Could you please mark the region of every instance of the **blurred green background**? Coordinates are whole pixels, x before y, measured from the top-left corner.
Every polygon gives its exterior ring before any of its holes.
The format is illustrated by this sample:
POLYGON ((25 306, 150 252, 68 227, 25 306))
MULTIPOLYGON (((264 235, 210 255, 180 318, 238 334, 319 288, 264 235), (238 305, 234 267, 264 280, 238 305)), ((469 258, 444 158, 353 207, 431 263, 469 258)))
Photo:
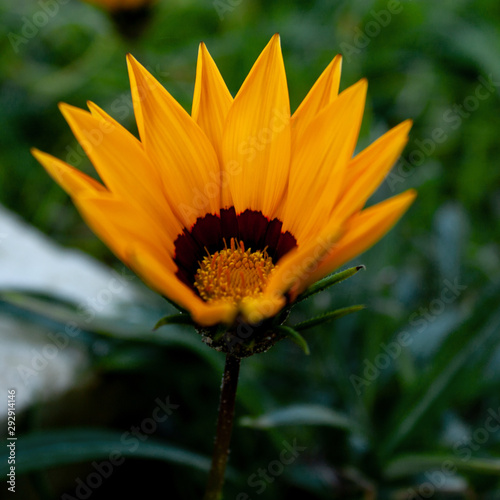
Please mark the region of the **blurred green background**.
MULTIPOLYGON (((365 264, 368 270, 295 308, 292 322, 338 307, 366 303, 367 309, 307 333, 312 355, 306 356, 288 340, 243 362, 230 464, 233 470, 223 498, 241 500, 260 498, 392 498, 500 498, 500 100, 500 3, 493 0, 358 1, 160 0, 131 38, 102 10, 76 0, 0 0, 1 29, 0 54, 0 202, 63 246, 79 249, 120 270, 120 264, 82 221, 66 195, 28 153, 31 146, 47 151, 91 173, 91 169, 56 106, 61 101, 82 107, 91 99, 135 133, 125 58, 128 51, 146 66, 188 111, 191 106, 198 43, 205 41, 233 95, 272 34, 280 32, 292 106, 294 110, 327 64, 339 52, 344 54, 342 89, 367 76, 369 83, 368 98, 359 145, 360 149, 407 117, 415 121, 404 155, 369 203, 375 202, 414 186, 419 198, 401 221, 379 244, 352 262, 365 264)), ((152 334, 151 327, 170 307, 153 298, 131 330, 126 313, 107 326, 91 322, 74 342, 86 348, 92 362, 76 389, 50 403, 34 406, 18 418, 18 499, 86 498, 85 488, 78 491, 78 477, 85 483, 111 450, 121 450, 128 458, 88 491, 91 498, 157 498, 158 489, 165 498, 201 498, 206 474, 203 469, 212 448, 223 355, 209 350, 192 330, 171 326, 152 334), (180 407, 134 450, 123 443, 123 433, 144 422, 167 396, 180 407)), ((76 312, 74 306, 39 296, 45 314, 31 308, 29 297, 13 305, 5 296, 0 302, 0 311, 55 330, 76 312)), ((0 498, 8 496, 6 485, 1 485, 0 498)), ((4 456, 0 468, 5 473, 4 456)))

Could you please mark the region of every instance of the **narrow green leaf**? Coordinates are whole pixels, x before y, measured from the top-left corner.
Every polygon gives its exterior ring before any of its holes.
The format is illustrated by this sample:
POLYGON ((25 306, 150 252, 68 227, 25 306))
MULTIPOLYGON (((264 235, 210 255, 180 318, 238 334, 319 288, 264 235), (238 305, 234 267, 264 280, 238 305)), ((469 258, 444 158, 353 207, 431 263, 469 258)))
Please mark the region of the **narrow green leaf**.
POLYGON ((498 289, 476 307, 476 311, 495 311, 485 324, 484 314, 472 314, 443 344, 436 356, 434 365, 425 373, 421 376, 413 388, 409 388, 397 407, 390 425, 390 434, 378 450, 381 456, 389 458, 400 444, 406 438, 414 431, 422 417, 430 411, 436 403, 443 400, 446 396, 446 391, 466 364, 470 365, 475 358, 489 352, 498 345, 498 333, 500 326, 500 312, 498 312, 498 289))
POLYGON ((500 474, 500 459, 496 458, 468 458, 467 460, 459 459, 456 455, 448 454, 438 454, 434 455, 428 454, 413 454, 411 455, 403 455, 390 461, 385 469, 384 473, 387 478, 392 480, 399 479, 421 473, 433 469, 444 469, 449 470, 454 467, 458 471, 468 471, 489 474, 500 474))
POLYGON ((306 320, 293 326, 292 329, 299 331, 303 331, 326 322, 334 320, 351 313, 356 312, 365 308, 365 305, 355 305, 331 311, 320 316, 306 320))
POLYGON ((298 296, 297 301, 298 302, 302 301, 310 297, 315 294, 320 292, 356 274, 362 269, 366 269, 364 265, 359 265, 337 273, 328 276, 317 282, 311 286, 300 295, 298 296))
POLYGON ((297 331, 290 327, 285 325, 281 325, 277 327, 277 330, 288 337, 302 349, 306 355, 310 355, 310 350, 306 340, 300 335, 297 331))
POLYGON ((333 427, 345 430, 355 431, 359 431, 358 427, 354 424, 352 419, 348 416, 324 406, 309 404, 296 404, 255 417, 246 416, 240 419, 240 425, 259 429, 269 429, 282 426, 295 425, 300 426, 304 425, 333 427))
MULTIPOLYGON (((131 446, 129 441, 124 438, 124 433, 97 429, 73 429, 17 436, 16 473, 21 474, 48 469, 69 464, 109 458, 110 453, 118 453, 124 457, 155 459, 187 466, 204 471, 208 471, 210 466, 209 458, 176 446, 155 440, 151 438, 140 442, 139 446, 131 446)), ((4 477, 8 470, 7 454, 3 451, 0 457, 0 474, 4 477)))
POLYGON ((180 306, 178 305, 169 298, 163 295, 161 296, 173 307, 181 313, 188 314, 188 311, 180 306))
POLYGON ((153 329, 154 332, 161 327, 167 325, 173 325, 171 324, 180 325, 187 325, 194 326, 194 323, 191 317, 188 314, 181 313, 177 314, 166 316, 160 319, 156 324, 153 329))

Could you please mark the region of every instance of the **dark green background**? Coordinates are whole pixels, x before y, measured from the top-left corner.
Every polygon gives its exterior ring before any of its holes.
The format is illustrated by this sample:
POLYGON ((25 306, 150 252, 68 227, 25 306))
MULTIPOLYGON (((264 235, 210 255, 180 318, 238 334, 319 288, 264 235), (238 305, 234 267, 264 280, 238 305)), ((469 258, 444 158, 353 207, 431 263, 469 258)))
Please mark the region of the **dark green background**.
MULTIPOLYGON (((254 417, 294 405, 280 426, 276 416, 270 420, 271 429, 258 429, 249 418, 236 426, 230 462, 236 478, 227 483, 226 499, 285 498, 500 498, 500 433, 487 418, 500 412, 500 249, 500 103, 500 4, 494 0, 352 1, 160 1, 135 40, 121 36, 105 12, 75 0, 64 3, 47 0, 57 12, 33 32, 26 26, 44 11, 39 2, 1 0, 0 93, 0 202, 64 246, 79 248, 117 268, 121 266, 84 224, 64 192, 47 175, 28 152, 34 146, 92 172, 88 160, 76 155, 77 145, 56 106, 61 101, 82 107, 91 99, 135 132, 125 60, 127 51, 148 67, 185 108, 190 111, 198 43, 204 40, 234 95, 260 52, 275 32, 280 32, 292 107, 296 108, 322 70, 339 51, 344 54, 342 89, 367 76, 370 86, 359 146, 363 147, 405 118, 413 118, 414 126, 403 157, 369 203, 380 200, 411 187, 418 189, 418 199, 400 223, 376 246, 352 262, 366 264, 367 270, 295 309, 293 322, 330 309, 360 303, 368 309, 307 333, 312 355, 306 357, 293 343, 284 340, 269 352, 243 362, 236 417, 254 417), (261 490, 251 478, 261 468, 267 470, 293 440, 305 449, 261 490)), ((94 362, 80 389, 46 406, 34 408, 23 420, 24 433, 41 432, 39 438, 25 438, 26 461, 37 461, 40 453, 54 457, 50 466, 41 462, 18 482, 20 499, 59 498, 65 492, 75 496, 76 478, 87 479, 93 459, 102 460, 104 443, 115 450, 122 434, 151 415, 158 397, 181 405, 144 445, 173 445, 208 457, 211 451, 223 355, 210 351, 191 330, 172 329, 150 334, 151 325, 169 308, 156 301, 144 313, 143 325, 131 336, 122 317, 108 332, 94 325, 78 340, 87 346, 94 362), (90 349, 97 337, 108 346, 99 354, 90 349), (50 445, 68 443, 60 458, 50 445), (71 442, 85 442, 87 455, 71 442), (50 434, 65 428, 67 435, 50 434), (103 428, 115 434, 99 435, 103 428)), ((90 498, 201 498, 206 473, 182 465, 179 452, 166 461, 128 457, 90 498), (162 496, 152 494, 159 486, 162 496)), ((3 304, 5 311, 47 325, 43 317, 3 304)), ((51 329, 60 326, 52 316, 51 329)))

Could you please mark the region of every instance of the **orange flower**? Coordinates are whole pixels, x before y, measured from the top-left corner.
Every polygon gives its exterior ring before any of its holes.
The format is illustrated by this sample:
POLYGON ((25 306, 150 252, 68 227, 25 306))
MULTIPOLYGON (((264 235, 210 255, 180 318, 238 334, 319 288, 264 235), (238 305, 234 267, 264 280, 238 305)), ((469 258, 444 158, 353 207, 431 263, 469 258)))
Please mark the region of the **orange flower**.
POLYGON ((234 100, 204 44, 200 45, 191 117, 132 55, 128 61, 134 108, 140 141, 94 104, 89 102, 89 112, 61 103, 61 111, 102 179, 102 184, 54 157, 34 149, 33 154, 60 185, 69 193, 87 223, 124 263, 137 272, 152 287, 191 314, 195 324, 206 327, 222 323, 230 327, 235 321, 253 324, 275 316, 309 286, 373 245, 394 225, 416 197, 413 189, 364 210, 364 205, 395 162, 407 142, 411 121, 406 121, 393 128, 359 154, 353 156, 363 114, 367 85, 364 78, 338 95, 341 66, 340 55, 332 60, 294 114, 290 114, 288 90, 279 37, 275 35, 260 55, 234 100))

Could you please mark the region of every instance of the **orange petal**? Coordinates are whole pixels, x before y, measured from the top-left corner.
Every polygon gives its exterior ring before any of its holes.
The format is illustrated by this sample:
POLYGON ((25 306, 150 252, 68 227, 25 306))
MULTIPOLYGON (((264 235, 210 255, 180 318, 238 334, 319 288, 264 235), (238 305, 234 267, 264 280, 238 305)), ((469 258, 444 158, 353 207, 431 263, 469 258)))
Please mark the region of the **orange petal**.
POLYGON ((324 229, 313 238, 300 245, 291 251, 278 261, 276 270, 269 282, 264 292, 264 297, 276 300, 283 295, 296 286, 298 281, 299 282, 304 280, 318 269, 319 264, 335 243, 342 235, 343 228, 333 219, 324 229))
POLYGON ((170 258, 174 255, 174 239, 177 233, 175 228, 169 227, 168 223, 160 224, 145 212, 126 202, 118 199, 109 193, 100 193, 81 197, 74 199, 75 204, 84 219, 89 226, 124 263, 129 264, 133 245, 141 245, 149 251, 163 256, 165 266, 169 266, 172 271, 176 267, 170 258))
POLYGON ((129 140, 136 143, 138 147, 142 148, 141 142, 131 133, 127 130, 116 120, 104 111, 104 110, 94 103, 90 101, 87 101, 87 105, 91 113, 94 117, 99 118, 108 122, 112 125, 115 126, 123 131, 124 135, 127 135, 129 140))
POLYGON ((163 192, 158 174, 136 139, 117 122, 111 122, 81 109, 65 104, 61 104, 60 109, 78 140, 108 189, 122 199, 126 199, 160 218, 172 217, 163 192))
POLYGON ((153 255, 139 251, 135 253, 132 265, 136 272, 142 276, 148 284, 162 294, 166 296, 178 305, 190 312, 193 319, 198 325, 207 327, 220 323, 231 324, 234 322, 237 312, 236 307, 228 302, 223 302, 210 304, 205 302, 201 299, 188 287, 177 278, 164 264, 153 255))
POLYGON ((332 217, 343 219, 362 209, 368 199, 382 181, 403 150, 408 140, 408 134, 412 124, 411 120, 407 120, 389 131, 353 158, 347 170, 344 184, 342 197, 333 211, 332 217))
POLYGON ((222 158, 222 138, 225 121, 233 100, 231 95, 215 63, 203 42, 199 47, 196 78, 192 108, 192 117, 198 124, 210 140, 215 149, 220 161, 222 158))
POLYGON ((128 61, 134 108, 144 149, 161 174, 167 197, 172 210, 185 227, 191 227, 197 218, 206 214, 219 212, 221 183, 220 178, 220 170, 216 154, 209 140, 197 124, 175 100, 153 77, 153 76, 129 54, 128 61))
MULTIPOLYGON (((204 43, 201 43, 199 48, 196 78, 192 108, 192 117, 206 134, 215 149, 220 165, 222 165, 222 140, 225 121, 233 99, 215 63, 209 53, 204 43)), ((225 179, 221 178, 221 208, 228 208, 233 205, 228 183, 225 179)))
POLYGON ((312 119, 337 97, 339 88, 341 73, 342 59, 342 55, 337 55, 322 73, 293 115, 291 120, 292 138, 292 149, 300 137, 307 128, 312 119))
POLYGON ((342 265, 371 247, 389 231, 409 207, 416 197, 416 192, 411 189, 366 209, 353 216, 347 223, 344 234, 331 249, 318 267, 304 279, 298 288, 297 293, 299 293, 312 284, 335 270, 342 265))
POLYGON ((285 194, 289 172, 290 148, 290 113, 288 92, 279 36, 275 34, 257 60, 237 95, 227 117, 223 141, 223 155, 226 172, 237 213, 250 209, 261 211, 267 216, 273 219, 285 194))
POLYGON ((48 154, 33 148, 31 152, 35 158, 39 161, 52 178, 72 197, 78 197, 79 195, 90 194, 107 191, 105 187, 95 180, 64 162, 48 154))
POLYGON ((271 295, 273 296, 268 295, 252 298, 249 297, 243 300, 240 305, 240 311, 245 322, 256 325, 260 323, 265 319, 274 317, 286 305, 286 301, 283 295, 277 294, 271 295))
POLYGON ((362 80, 343 92, 317 116, 311 121, 307 130, 303 133, 299 143, 295 145, 291 168, 287 201, 285 209, 284 228, 291 231, 299 243, 311 235, 318 234, 330 218, 331 211, 337 199, 340 195, 346 168, 352 156, 359 133, 365 102, 367 85, 366 80, 362 80))

